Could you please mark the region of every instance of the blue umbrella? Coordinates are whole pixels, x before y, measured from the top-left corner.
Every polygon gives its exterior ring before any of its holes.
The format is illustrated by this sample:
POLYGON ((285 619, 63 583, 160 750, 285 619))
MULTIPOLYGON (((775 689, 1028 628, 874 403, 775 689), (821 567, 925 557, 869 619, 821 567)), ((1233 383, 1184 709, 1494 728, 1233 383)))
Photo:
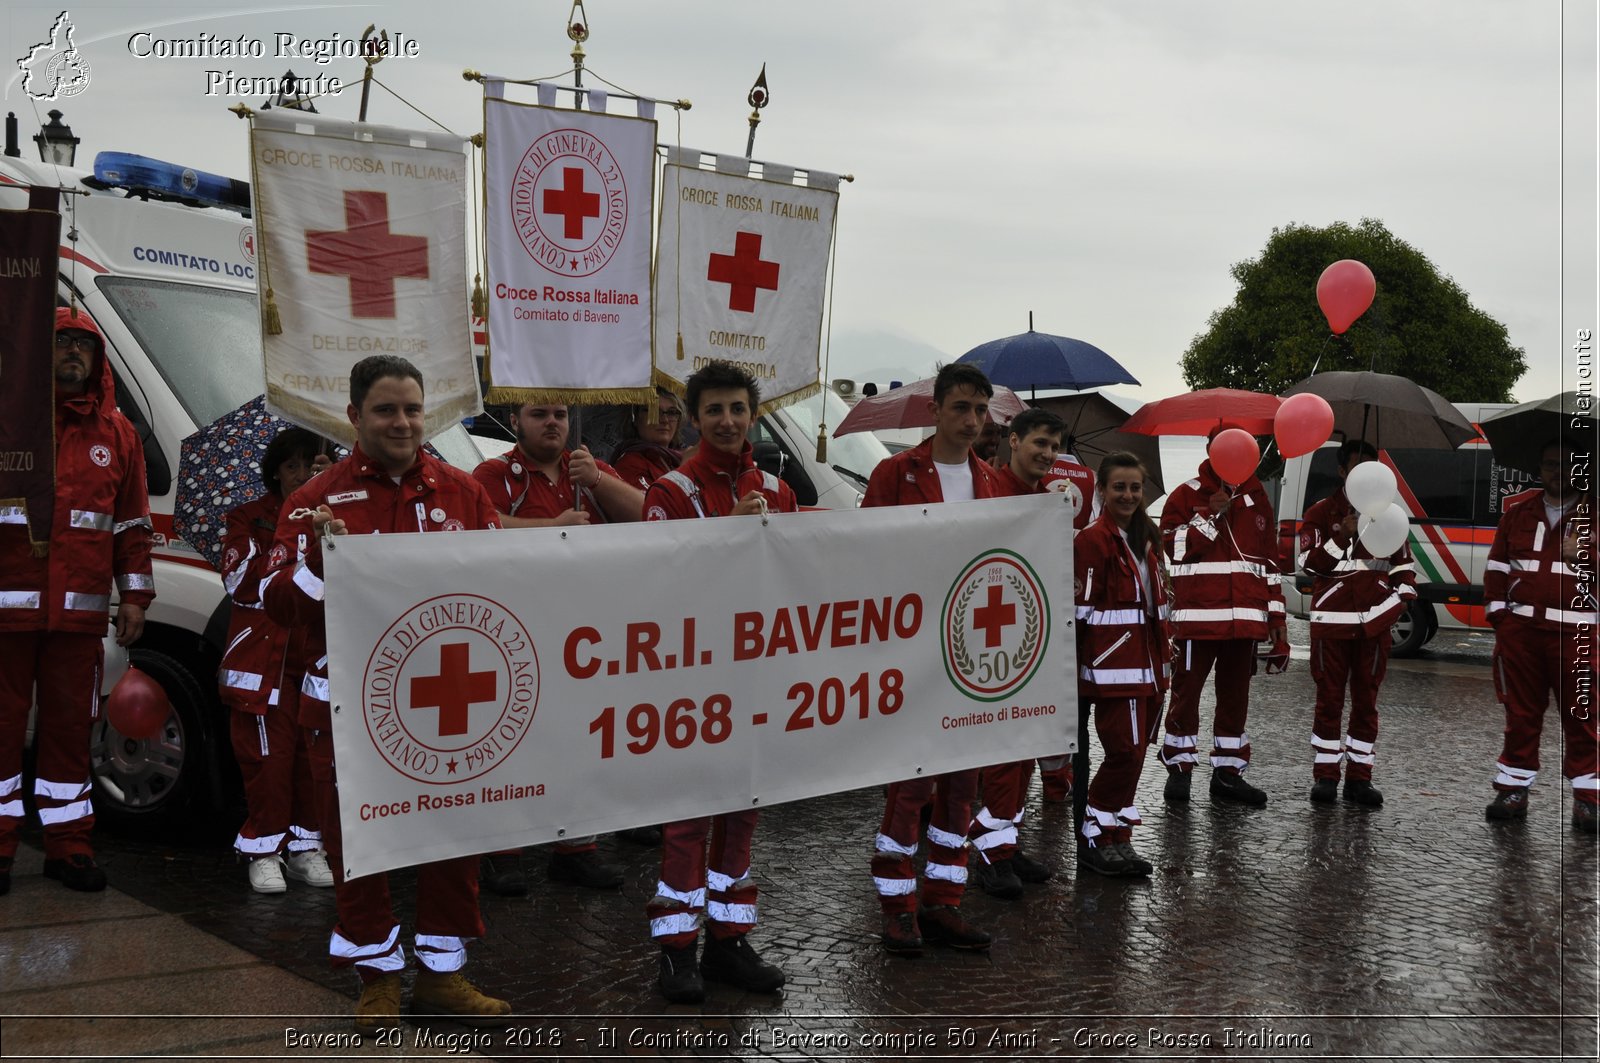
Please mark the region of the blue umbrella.
POLYGON ((1030 314, 1030 330, 1024 333, 986 342, 968 351, 957 361, 975 365, 995 384, 1003 385, 1019 392, 1056 389, 1081 390, 1121 383, 1138 385, 1139 381, 1111 356, 1093 345, 1081 340, 1032 331, 1030 314))

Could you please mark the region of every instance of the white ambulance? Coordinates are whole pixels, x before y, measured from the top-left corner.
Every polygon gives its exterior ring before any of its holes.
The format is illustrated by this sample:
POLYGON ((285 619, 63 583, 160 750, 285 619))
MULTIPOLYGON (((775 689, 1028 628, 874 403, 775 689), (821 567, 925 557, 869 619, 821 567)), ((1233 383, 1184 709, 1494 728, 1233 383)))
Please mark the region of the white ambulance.
MULTIPOLYGON (((64 187, 83 194, 62 195, 59 302, 75 297, 102 331, 117 384, 117 404, 143 437, 154 532, 154 571, 157 596, 131 660, 163 686, 174 709, 160 735, 140 742, 121 735, 102 721, 93 733, 92 767, 96 814, 104 820, 163 829, 209 818, 238 791, 225 711, 216 697, 215 671, 227 628, 227 606, 218 574, 206 559, 172 533, 180 441, 263 391, 254 233, 248 217, 248 188, 242 183, 180 166, 103 152, 92 171, 67 169, 14 157, 0 157, 0 207, 26 208, 28 185, 64 187)), ((471 470, 481 455, 458 425, 432 442, 451 463, 471 470)), ((114 682, 124 654, 109 652, 107 679, 114 682)))
MULTIPOLYGON (((1392 631, 1394 656, 1414 656, 1441 628, 1474 631, 1490 631, 1483 613, 1483 580, 1486 560, 1506 498, 1538 485, 1528 474, 1497 464, 1487 443, 1479 438, 1456 450, 1414 449, 1386 450, 1379 456, 1395 471, 1400 502, 1410 515, 1409 545, 1416 560, 1418 596, 1392 631)), ((1293 558, 1303 513, 1339 488, 1335 442, 1309 454, 1285 462, 1280 498, 1280 545, 1286 561, 1293 558)), ((1285 601, 1291 614, 1305 618, 1309 577, 1298 571, 1285 584, 1285 601)), ((1456 404, 1456 408, 1473 424, 1511 406, 1507 404, 1456 404)))

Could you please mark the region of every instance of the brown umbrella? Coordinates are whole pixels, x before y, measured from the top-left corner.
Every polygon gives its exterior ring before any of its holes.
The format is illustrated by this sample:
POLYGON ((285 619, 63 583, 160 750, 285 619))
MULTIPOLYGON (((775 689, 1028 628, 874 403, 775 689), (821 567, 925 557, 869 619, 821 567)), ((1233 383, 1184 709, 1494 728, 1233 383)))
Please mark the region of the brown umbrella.
MULTIPOLYGON (((928 407, 933 395, 934 379, 929 378, 859 400, 832 434, 836 437, 858 432, 905 428, 932 427, 935 421, 928 407)), ((1011 389, 995 385, 994 394, 989 401, 989 419, 997 423, 1007 423, 1027 407, 1011 389)))
POLYGON ((1334 438, 1362 439, 1380 449, 1420 448, 1452 450, 1478 437, 1477 429, 1442 397, 1404 377, 1373 372, 1329 372, 1313 375, 1284 392, 1284 397, 1302 393, 1318 394, 1328 402, 1335 414, 1334 438))
POLYGON ((1131 452, 1139 458, 1147 473, 1146 498, 1153 499, 1165 494, 1158 438, 1121 431, 1122 427, 1129 418, 1129 411, 1100 392, 1081 392, 1073 395, 1049 397, 1036 400, 1033 405, 1051 412, 1062 418, 1067 427, 1062 449, 1072 451, 1083 465, 1095 470, 1106 455, 1121 451, 1131 452))

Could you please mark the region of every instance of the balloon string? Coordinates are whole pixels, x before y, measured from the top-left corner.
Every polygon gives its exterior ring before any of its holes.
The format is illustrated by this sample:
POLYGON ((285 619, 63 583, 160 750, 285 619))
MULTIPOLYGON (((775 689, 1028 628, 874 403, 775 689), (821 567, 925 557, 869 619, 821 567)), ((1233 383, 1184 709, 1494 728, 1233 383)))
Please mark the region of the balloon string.
POLYGON ((1315 376, 1322 359, 1333 339, 1332 333, 1325 337, 1325 341, 1314 362, 1309 375, 1315 376))

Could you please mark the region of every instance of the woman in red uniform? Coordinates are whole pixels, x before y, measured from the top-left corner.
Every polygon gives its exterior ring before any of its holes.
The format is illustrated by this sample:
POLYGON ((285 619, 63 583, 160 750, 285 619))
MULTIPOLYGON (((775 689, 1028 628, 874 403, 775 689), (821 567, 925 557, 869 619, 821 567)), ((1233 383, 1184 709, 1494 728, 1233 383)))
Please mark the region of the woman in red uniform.
POLYGON ((300 677, 305 669, 300 635, 269 620, 259 595, 284 498, 329 464, 326 441, 304 429, 289 428, 272 440, 260 465, 267 495, 229 511, 221 577, 233 603, 228 645, 217 675, 221 698, 231 709, 231 739, 244 782, 248 816, 235 841, 235 850, 249 861, 249 882, 257 893, 283 893, 286 875, 314 886, 331 887, 334 879, 327 864, 313 799, 309 766, 297 720, 300 677))
POLYGON ((1093 871, 1110 876, 1150 875, 1152 865, 1137 855, 1131 844, 1131 829, 1142 821, 1134 799, 1148 745, 1159 722, 1160 701, 1167 686, 1171 652, 1166 585, 1159 532, 1145 510, 1143 495, 1145 472, 1138 458, 1126 452, 1107 455, 1098 469, 1097 488, 1101 503, 1101 516, 1077 536, 1074 542, 1080 711, 1092 712, 1105 756, 1088 786, 1081 863, 1093 871))
POLYGON ((682 409, 676 397, 663 389, 657 389, 657 422, 649 423, 647 406, 636 406, 632 408, 631 436, 620 442, 612 455, 611 465, 620 477, 630 485, 645 491, 655 480, 679 467, 683 459, 680 434, 682 419, 682 409))

